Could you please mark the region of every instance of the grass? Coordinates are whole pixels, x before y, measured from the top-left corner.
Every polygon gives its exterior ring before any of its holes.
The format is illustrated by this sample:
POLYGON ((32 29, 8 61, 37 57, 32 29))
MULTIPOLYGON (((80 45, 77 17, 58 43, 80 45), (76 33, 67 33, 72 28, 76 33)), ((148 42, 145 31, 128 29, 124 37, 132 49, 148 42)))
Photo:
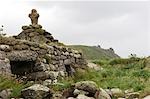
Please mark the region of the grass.
POLYGON ((93 60, 108 59, 119 58, 119 56, 113 52, 107 49, 104 49, 93 46, 89 46, 79 45, 70 45, 69 47, 73 48, 73 49, 81 51, 86 59, 89 60, 93 60))
POLYGON ((29 86, 30 84, 29 83, 27 84, 22 83, 18 81, 11 77, 7 77, 0 75, 0 91, 3 90, 8 89, 12 89, 12 92, 11 97, 17 98, 18 97, 21 95, 21 90, 24 89, 24 88, 29 86))
POLYGON ((78 70, 75 75, 76 76, 67 80, 67 83, 71 83, 69 84, 75 83, 80 81, 89 80, 93 81, 97 83, 99 87, 106 89, 115 88, 119 88, 123 90, 133 89, 136 93, 138 90, 141 94, 141 96, 144 96, 150 94, 150 70, 144 69, 148 66, 145 66, 146 62, 145 63, 145 58, 141 59, 138 58, 138 60, 136 59, 132 59, 132 61, 129 57, 129 59, 119 59, 113 60, 114 61, 118 61, 121 63, 116 62, 116 65, 114 62, 112 66, 111 62, 112 60, 105 60, 94 62, 101 65, 104 69, 100 71, 96 71, 91 69, 83 70, 78 70), (121 62, 125 60, 125 61, 129 61, 127 63, 125 62, 121 62))

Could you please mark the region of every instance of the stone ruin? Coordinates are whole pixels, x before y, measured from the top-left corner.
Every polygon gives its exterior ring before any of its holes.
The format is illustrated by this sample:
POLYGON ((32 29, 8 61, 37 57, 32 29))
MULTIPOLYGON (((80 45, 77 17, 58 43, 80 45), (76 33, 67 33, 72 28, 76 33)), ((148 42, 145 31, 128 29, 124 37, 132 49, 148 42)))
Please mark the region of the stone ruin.
POLYGON ((16 75, 20 77, 24 76, 29 80, 41 80, 50 79, 54 80, 58 78, 56 77, 62 76, 60 77, 68 76, 72 76, 75 72, 77 68, 86 68, 87 63, 86 62, 81 52, 77 51, 67 47, 54 38, 50 33, 43 29, 41 25, 38 24, 38 20, 39 14, 38 15, 34 8, 29 16, 31 19, 32 24, 28 26, 23 26, 22 28, 23 30, 19 35, 11 37, 0 37, 0 74, 2 74, 6 73, 7 75, 10 74, 16 75))

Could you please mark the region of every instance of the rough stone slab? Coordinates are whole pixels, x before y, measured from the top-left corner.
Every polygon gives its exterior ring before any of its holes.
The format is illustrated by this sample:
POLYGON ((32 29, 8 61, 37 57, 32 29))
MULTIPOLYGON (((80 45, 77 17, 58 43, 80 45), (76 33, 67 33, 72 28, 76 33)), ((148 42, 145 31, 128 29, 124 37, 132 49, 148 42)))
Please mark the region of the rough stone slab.
POLYGON ((22 96, 26 99, 48 99, 49 96, 50 98, 51 92, 50 94, 50 89, 47 87, 39 84, 35 84, 27 88, 22 90, 21 92, 22 96))
POLYGON ((92 81, 80 81, 82 82, 78 82, 75 84, 75 88, 81 90, 89 92, 91 94, 95 94, 97 90, 98 87, 96 83, 92 81))
POLYGON ((35 61, 37 58, 38 54, 36 52, 28 50, 25 50, 21 51, 14 51, 7 53, 6 57, 11 61, 35 61))

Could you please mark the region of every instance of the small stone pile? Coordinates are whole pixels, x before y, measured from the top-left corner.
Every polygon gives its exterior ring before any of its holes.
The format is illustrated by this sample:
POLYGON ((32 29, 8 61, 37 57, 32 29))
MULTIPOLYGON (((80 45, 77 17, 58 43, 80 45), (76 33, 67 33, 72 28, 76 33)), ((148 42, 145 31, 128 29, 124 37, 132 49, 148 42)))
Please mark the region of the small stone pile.
POLYGON ((40 43, 44 43, 48 44, 52 42, 54 42, 58 43, 58 40, 54 39, 55 38, 51 35, 52 34, 46 31, 47 30, 42 29, 42 26, 40 25, 32 25, 28 26, 22 26, 23 31, 17 36, 14 37, 17 39, 28 40, 28 41, 40 43))

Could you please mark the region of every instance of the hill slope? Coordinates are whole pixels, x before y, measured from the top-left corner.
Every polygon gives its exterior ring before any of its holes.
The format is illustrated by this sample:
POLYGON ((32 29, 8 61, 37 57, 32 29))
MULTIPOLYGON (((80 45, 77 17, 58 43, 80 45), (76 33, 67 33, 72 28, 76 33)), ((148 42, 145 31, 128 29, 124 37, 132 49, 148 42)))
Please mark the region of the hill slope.
POLYGON ((104 49, 99 47, 94 46, 90 46, 78 45, 69 45, 69 47, 73 48, 73 49, 81 51, 84 55, 85 58, 89 60, 93 60, 106 59, 118 58, 120 57, 116 54, 115 53, 113 49, 112 48, 108 49, 104 49))

